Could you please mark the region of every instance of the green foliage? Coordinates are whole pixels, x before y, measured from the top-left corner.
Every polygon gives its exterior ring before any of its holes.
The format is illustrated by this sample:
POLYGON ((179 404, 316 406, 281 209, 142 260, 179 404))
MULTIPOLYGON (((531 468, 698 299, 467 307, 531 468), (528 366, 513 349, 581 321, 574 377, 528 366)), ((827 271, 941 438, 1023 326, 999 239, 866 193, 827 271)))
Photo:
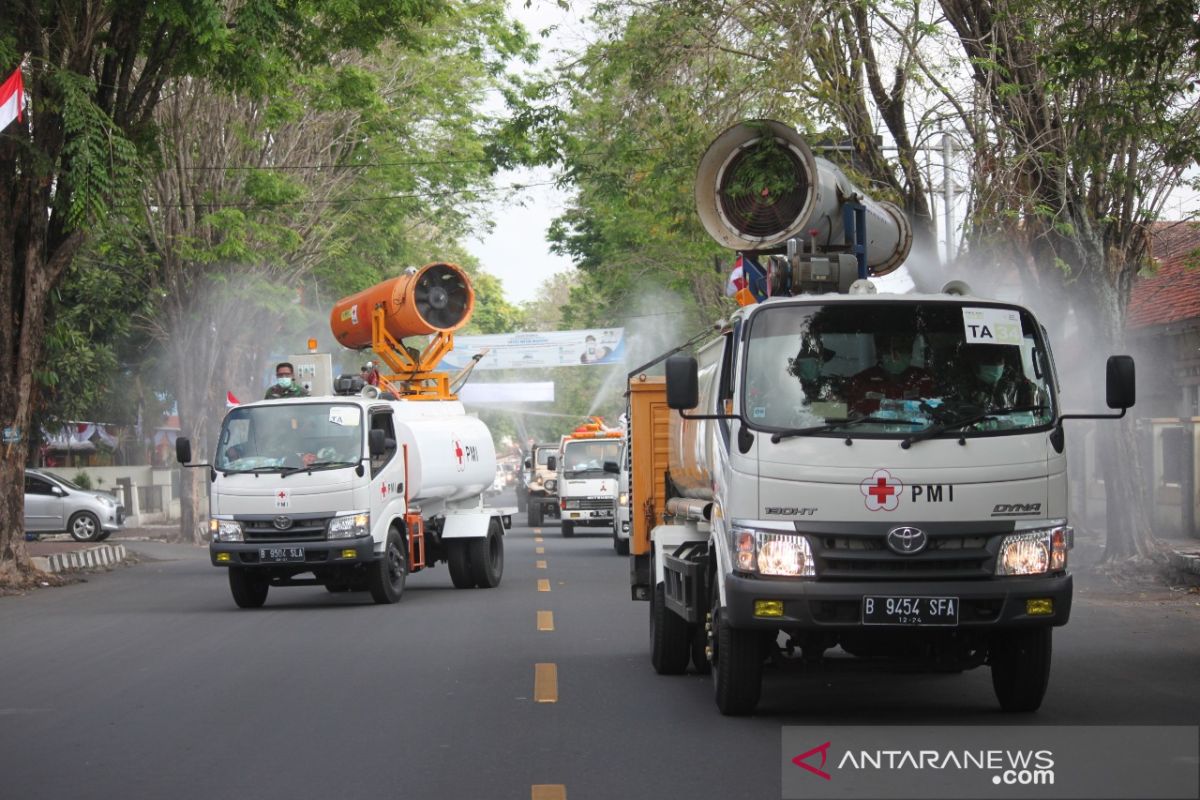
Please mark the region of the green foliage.
POLYGON ((84 490, 90 491, 93 487, 91 478, 89 474, 83 471, 80 471, 70 480, 84 490))

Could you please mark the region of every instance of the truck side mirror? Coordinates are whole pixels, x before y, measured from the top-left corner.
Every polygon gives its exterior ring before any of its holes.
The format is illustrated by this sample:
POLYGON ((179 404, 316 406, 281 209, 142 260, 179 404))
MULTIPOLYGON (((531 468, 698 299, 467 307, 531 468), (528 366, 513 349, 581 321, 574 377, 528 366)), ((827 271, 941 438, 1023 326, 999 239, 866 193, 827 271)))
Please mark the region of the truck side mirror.
POLYGON ((1107 361, 1106 378, 1106 398, 1108 407, 1114 409, 1126 409, 1135 405, 1136 396, 1135 363, 1133 357, 1126 355, 1115 355, 1109 357, 1107 361))
POLYGON ((175 442, 176 456, 178 462, 182 464, 186 464, 190 462, 192 458, 192 451, 189 437, 178 437, 175 442))
POLYGON ((557 460, 556 456, 549 456, 547 459, 547 469, 552 472, 557 470, 557 460))
POLYGON ((693 409, 697 406, 699 397, 698 388, 698 368, 696 359, 690 356, 676 355, 667 359, 665 366, 667 403, 669 408, 679 410, 693 409))
POLYGON ((605 473, 616 474, 620 474, 620 466, 618 462, 612 461, 605 461, 603 464, 603 470, 605 473))
POLYGON ((368 446, 369 454, 373 457, 377 457, 385 454, 387 448, 386 441, 386 432, 380 429, 371 429, 368 435, 368 446))

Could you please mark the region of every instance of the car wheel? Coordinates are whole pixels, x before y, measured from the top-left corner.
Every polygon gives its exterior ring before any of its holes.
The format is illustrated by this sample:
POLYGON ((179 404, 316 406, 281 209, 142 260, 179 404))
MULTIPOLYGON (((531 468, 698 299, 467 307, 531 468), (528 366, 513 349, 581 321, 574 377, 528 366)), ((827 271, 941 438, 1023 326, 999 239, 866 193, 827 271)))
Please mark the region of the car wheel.
POLYGON ((77 513, 71 517, 68 526, 69 533, 74 540, 82 542, 95 541, 101 530, 100 522, 97 517, 90 512, 83 511, 77 513))

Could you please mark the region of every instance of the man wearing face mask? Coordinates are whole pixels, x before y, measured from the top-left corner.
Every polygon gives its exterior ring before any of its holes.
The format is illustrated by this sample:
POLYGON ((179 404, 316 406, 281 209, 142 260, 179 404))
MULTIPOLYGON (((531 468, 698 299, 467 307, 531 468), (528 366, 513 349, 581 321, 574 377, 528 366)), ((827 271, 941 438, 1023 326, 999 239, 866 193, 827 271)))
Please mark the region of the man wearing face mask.
POLYGON ((936 387, 930 375, 923 369, 912 365, 915 335, 903 332, 889 332, 875 335, 875 346, 877 363, 854 376, 847 387, 846 395, 856 413, 869 415, 878 411, 882 400, 903 400, 918 401, 936 396, 936 387))
POLYGON ((971 372, 965 392, 965 401, 986 411, 997 408, 1030 406, 1042 404, 1045 400, 1038 386, 1024 375, 1020 368, 1015 366, 1013 359, 1019 357, 1017 348, 1005 345, 975 344, 967 347, 963 353, 965 362, 971 372))
POLYGON ((294 381, 294 366, 288 362, 280 362, 276 367, 276 383, 267 388, 265 399, 273 399, 299 397, 307 397, 310 393, 302 386, 294 381))

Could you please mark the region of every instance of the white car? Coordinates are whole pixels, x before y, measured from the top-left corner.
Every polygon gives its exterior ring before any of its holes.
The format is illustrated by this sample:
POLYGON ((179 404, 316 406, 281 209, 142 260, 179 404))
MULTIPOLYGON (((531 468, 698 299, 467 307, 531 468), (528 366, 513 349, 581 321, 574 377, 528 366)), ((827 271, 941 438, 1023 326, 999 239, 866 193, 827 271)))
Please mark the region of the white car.
POLYGON ((50 473, 27 469, 25 473, 24 528, 27 534, 67 532, 77 541, 101 541, 122 527, 125 516, 124 506, 110 493, 86 490, 66 479, 50 473))

